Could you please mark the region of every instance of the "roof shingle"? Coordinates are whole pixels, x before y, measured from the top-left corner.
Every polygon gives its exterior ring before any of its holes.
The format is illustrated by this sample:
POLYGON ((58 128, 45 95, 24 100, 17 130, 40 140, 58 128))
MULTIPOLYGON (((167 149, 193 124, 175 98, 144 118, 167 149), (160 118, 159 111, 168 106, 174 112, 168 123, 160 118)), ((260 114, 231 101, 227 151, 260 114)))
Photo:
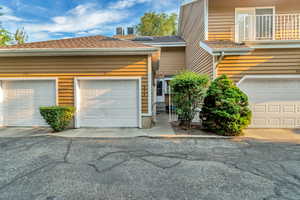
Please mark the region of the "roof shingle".
POLYGON ((186 42, 179 36, 155 36, 157 37, 151 36, 138 36, 132 39, 132 41, 133 41, 145 43, 160 43, 177 42, 186 42))
POLYGON ((232 41, 226 40, 227 41, 223 40, 217 40, 213 41, 203 41, 203 43, 207 45, 209 47, 214 50, 225 49, 248 49, 249 47, 247 45, 243 44, 239 44, 232 41))
POLYGON ((152 48, 151 46, 145 45, 141 43, 125 40, 121 40, 116 38, 107 37, 98 35, 97 36, 93 36, 81 37, 64 39, 56 40, 52 40, 39 42, 35 42, 15 45, 4 46, 0 47, 0 49, 76 49, 76 48, 80 49, 107 48, 117 48, 115 49, 122 48, 152 48))

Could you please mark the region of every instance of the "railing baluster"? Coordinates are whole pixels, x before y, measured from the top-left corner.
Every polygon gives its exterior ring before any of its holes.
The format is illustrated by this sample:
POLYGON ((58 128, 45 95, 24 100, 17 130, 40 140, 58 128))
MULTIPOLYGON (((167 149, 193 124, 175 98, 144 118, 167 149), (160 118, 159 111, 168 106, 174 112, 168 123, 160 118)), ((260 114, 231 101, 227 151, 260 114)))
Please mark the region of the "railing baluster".
POLYGON ((243 23, 239 24, 240 28, 240 40, 246 41, 253 40, 300 40, 300 14, 279 14, 277 15, 247 15, 243 16, 243 23))
POLYGON ((244 25, 243 29, 244 27, 244 32, 243 37, 244 35, 244 41, 247 40, 246 37, 246 32, 247 34, 246 29, 246 16, 244 16, 244 23, 243 27, 244 25))

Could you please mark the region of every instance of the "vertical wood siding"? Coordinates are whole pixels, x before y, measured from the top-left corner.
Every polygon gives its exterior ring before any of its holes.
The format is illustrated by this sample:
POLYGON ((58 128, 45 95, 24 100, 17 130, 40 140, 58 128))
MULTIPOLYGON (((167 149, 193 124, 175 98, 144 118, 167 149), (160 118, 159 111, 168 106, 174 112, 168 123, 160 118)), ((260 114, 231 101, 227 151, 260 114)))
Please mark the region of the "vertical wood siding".
MULTIPOLYGON (((299 0, 249 0, 245 1, 237 0, 228 0, 224 1, 218 0, 209 0, 209 23, 208 27, 209 33, 209 40, 235 40, 235 8, 250 7, 271 7, 275 6, 275 10, 276 14, 285 14, 300 13, 300 5, 299 0)), ((277 37, 280 33, 276 33, 277 37)))
POLYGON ((220 63, 217 68, 217 75, 226 74, 237 83, 245 75, 280 75, 285 75, 300 74, 300 49, 284 49, 284 51, 281 49, 267 49, 265 50, 256 50, 246 55, 236 56, 225 56, 223 60, 220 63))
POLYGON ((179 74, 178 73, 181 71, 185 69, 185 48, 183 47, 163 47, 165 48, 161 48, 160 66, 159 69, 159 75, 166 76, 179 74))
POLYGON ((4 78, 15 77, 58 77, 58 95, 59 105, 74 105, 74 77, 93 77, 97 76, 102 77, 115 77, 120 76, 124 77, 128 76, 142 77, 142 113, 148 113, 148 65, 147 56, 81 56, 77 57, 24 57, 4 58, 0 58, 0 77, 4 78))
POLYGON ((195 72, 209 74, 212 78, 213 64, 213 57, 203 49, 200 46, 200 41, 205 40, 205 15, 204 17, 205 11, 205 5, 204 0, 199 0, 192 3, 185 5, 181 7, 180 16, 180 26, 179 33, 187 43, 186 50, 186 55, 185 59, 186 61, 186 65, 188 69, 195 72))

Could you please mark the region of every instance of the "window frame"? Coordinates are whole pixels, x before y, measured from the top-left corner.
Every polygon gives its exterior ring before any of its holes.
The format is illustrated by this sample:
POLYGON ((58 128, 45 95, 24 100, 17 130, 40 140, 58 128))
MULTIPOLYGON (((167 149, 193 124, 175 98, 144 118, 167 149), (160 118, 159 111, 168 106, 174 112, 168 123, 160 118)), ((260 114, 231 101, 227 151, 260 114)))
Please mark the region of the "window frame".
MULTIPOLYGON (((276 14, 276 7, 274 6, 266 6, 262 7, 241 7, 235 8, 235 42, 240 43, 244 41, 240 41, 239 35, 239 31, 238 16, 238 12, 241 11, 250 10, 254 10, 256 12, 257 9, 272 9, 273 11, 273 16, 277 15, 276 14)), ((275 38, 275 21, 277 20, 273 20, 273 33, 272 40, 276 39, 275 38)), ((255 26, 253 27, 256 27, 256 23, 255 26)), ((255 30, 254 30, 255 32, 257 31, 255 30)))

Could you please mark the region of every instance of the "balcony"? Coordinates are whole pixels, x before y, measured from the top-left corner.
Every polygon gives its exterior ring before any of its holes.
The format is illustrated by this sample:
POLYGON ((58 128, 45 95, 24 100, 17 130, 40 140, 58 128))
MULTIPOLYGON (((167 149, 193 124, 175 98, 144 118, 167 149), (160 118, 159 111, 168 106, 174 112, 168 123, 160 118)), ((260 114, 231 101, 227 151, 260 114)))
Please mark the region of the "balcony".
POLYGON ((236 42, 245 42, 252 41, 250 42, 257 41, 277 41, 300 40, 300 14, 273 14, 269 15, 246 15, 238 16, 236 26, 236 42))

